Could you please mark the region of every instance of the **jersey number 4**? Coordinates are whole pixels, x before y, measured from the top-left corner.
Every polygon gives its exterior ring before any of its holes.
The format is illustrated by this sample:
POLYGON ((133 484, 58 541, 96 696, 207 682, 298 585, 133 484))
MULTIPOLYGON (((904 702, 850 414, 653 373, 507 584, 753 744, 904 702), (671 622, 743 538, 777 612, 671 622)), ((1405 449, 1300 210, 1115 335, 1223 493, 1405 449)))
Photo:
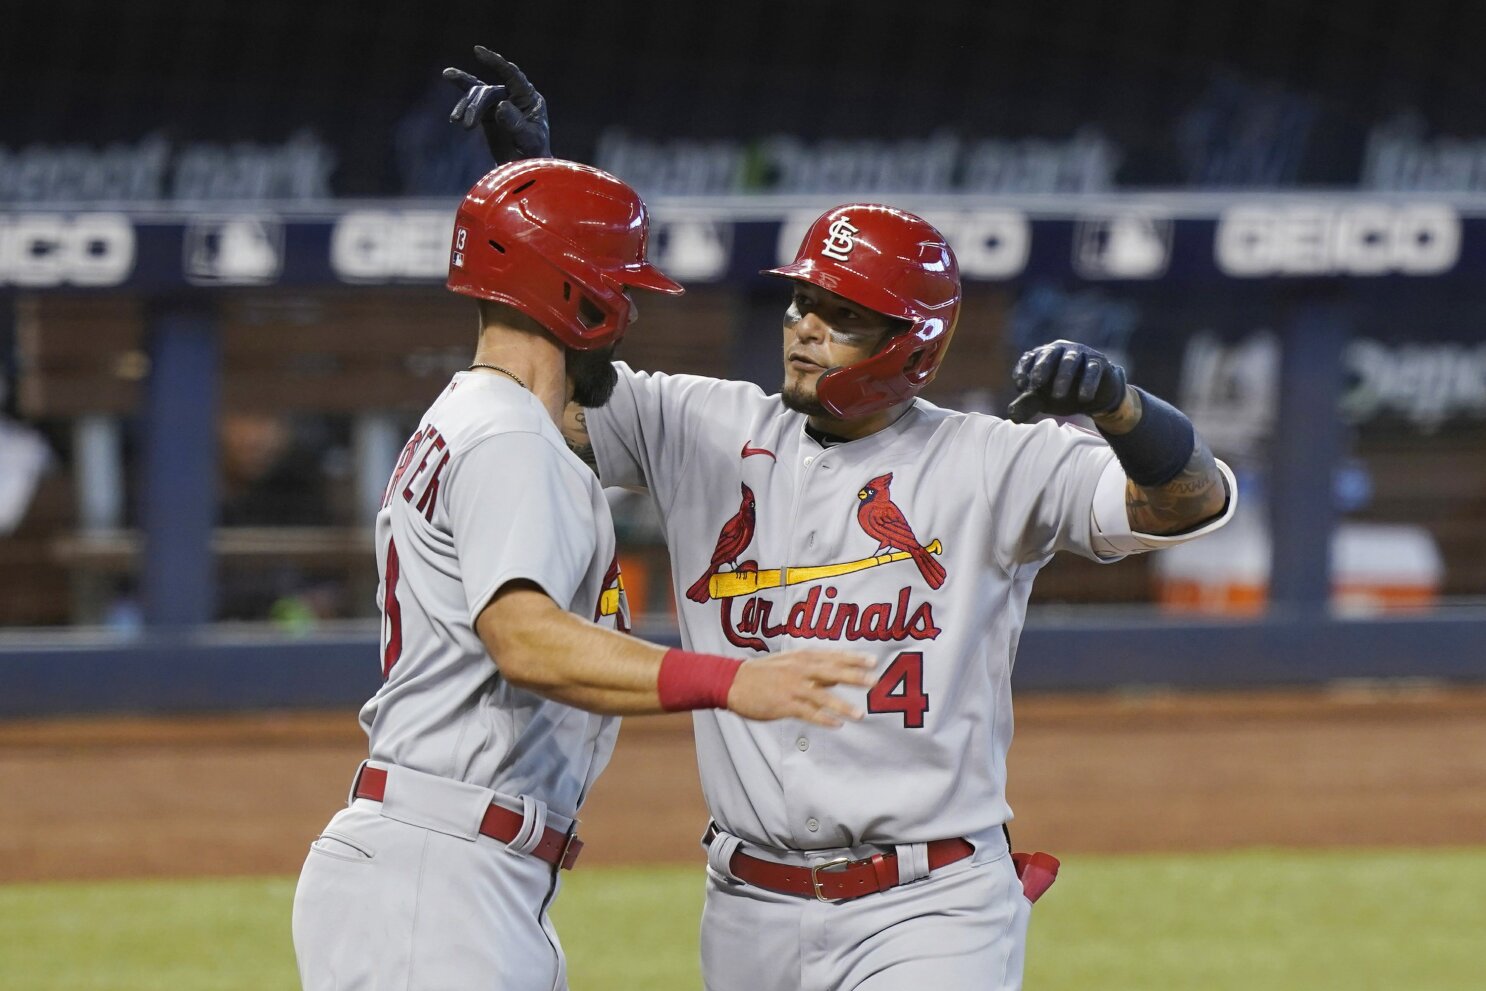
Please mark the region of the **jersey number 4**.
POLYGON ((890 664, 875 685, 869 690, 867 711, 874 714, 885 713, 902 713, 904 728, 924 728, 924 714, 929 708, 929 699, 923 690, 923 652, 905 652, 899 654, 890 664))

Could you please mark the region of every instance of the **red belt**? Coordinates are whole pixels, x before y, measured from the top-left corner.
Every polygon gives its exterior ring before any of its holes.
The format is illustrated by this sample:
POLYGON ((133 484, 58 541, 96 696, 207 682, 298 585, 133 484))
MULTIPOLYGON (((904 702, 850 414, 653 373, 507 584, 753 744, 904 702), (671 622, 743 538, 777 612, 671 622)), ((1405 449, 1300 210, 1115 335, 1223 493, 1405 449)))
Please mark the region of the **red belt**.
MULTIPOLYGON (((842 901, 888 890, 900 885, 896 854, 878 854, 862 860, 839 858, 813 866, 788 865, 754 857, 737 850, 730 859, 729 867, 733 875, 746 883, 779 893, 827 901, 842 901)), ((927 844, 928 867, 931 872, 972 855, 974 846, 962 837, 932 841, 927 844)))
MULTIPOLYGON (((560 869, 572 869, 584 844, 576 836, 576 832, 567 833, 547 827, 538 845, 530 851, 532 855, 560 869)), ((524 820, 523 815, 492 803, 486 810, 479 827, 480 834, 509 844, 520 833, 524 820)), ((363 766, 353 790, 354 798, 383 801, 388 771, 370 766, 363 766)))

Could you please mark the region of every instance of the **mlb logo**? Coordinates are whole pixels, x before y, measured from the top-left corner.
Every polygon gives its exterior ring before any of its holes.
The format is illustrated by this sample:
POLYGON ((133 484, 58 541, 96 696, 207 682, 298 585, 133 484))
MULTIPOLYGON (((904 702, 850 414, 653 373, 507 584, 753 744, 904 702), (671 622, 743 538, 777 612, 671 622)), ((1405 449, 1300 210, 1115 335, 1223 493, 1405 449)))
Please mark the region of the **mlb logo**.
POLYGON ((686 218, 653 222, 650 231, 650 255, 656 265, 672 276, 685 282, 714 282, 727 276, 732 255, 732 225, 706 219, 686 218))
POLYGON ((1171 219, 1142 212, 1130 212, 1079 221, 1075 229, 1072 263, 1076 272, 1086 279, 1152 279, 1164 275, 1169 265, 1174 226, 1171 219))
POLYGON ((199 285, 264 285, 277 281, 283 269, 284 255, 284 229, 279 219, 259 216, 238 216, 234 217, 200 218, 190 224, 185 232, 183 269, 188 282, 199 285))

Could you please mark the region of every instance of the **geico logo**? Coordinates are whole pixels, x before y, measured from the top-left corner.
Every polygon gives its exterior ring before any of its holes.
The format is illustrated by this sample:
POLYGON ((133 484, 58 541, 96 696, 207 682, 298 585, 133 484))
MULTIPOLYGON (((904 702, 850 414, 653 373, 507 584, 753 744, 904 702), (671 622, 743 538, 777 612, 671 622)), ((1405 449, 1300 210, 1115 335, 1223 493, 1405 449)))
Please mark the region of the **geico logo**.
POLYGON ((453 227, 453 214, 445 211, 367 211, 348 212, 337 220, 331 237, 331 266, 337 277, 349 281, 429 280, 445 278, 448 270, 450 240, 453 227))
POLYGON ((1216 262, 1222 271, 1236 277, 1325 275, 1329 274, 1378 275, 1393 273, 1427 275, 1449 271, 1458 261, 1461 236, 1459 217, 1454 210, 1444 205, 1420 204, 1408 205, 1360 204, 1349 206, 1245 206, 1228 209, 1220 218, 1215 245, 1216 262))
POLYGON ((69 216, 58 214, 34 213, 0 217, 0 283, 26 287, 44 287, 66 285, 89 287, 110 286, 122 283, 133 270, 135 262, 135 231, 126 216, 112 213, 92 213, 69 216))
MULTIPOLYGON (((943 234, 955 252, 961 274, 966 278, 990 280, 1010 279, 1020 274, 1026 266, 1031 244, 1031 225, 1023 213, 1012 210, 986 210, 982 211, 926 212, 921 215, 943 234)), ((819 214, 796 213, 788 217, 780 228, 776 251, 782 265, 793 259, 801 240, 819 214)), ((870 238, 870 230, 864 225, 857 239, 870 238)))

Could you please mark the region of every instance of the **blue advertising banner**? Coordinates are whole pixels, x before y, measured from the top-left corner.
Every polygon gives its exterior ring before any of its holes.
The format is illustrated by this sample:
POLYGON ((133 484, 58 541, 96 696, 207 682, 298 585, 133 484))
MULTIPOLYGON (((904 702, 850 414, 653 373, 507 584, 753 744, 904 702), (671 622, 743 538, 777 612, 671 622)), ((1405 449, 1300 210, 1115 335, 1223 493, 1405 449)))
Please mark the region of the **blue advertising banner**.
MULTIPOLYGON (((1043 204, 952 199, 899 201, 935 222, 954 246, 967 282, 1010 283, 1034 279, 1073 280, 1095 284, 1239 284, 1335 277, 1396 287, 1416 282, 1475 284, 1486 271, 1486 217, 1442 200, 1339 197, 1238 199, 1196 215, 1182 200, 1104 197, 1085 205, 1062 199, 1056 213, 1043 204)), ((161 291, 190 287, 246 287, 439 283, 445 278, 453 212, 450 202, 416 200, 291 212, 257 209, 156 213, 104 210, 0 212, 0 289, 161 291)), ((654 203, 654 257, 686 283, 743 282, 792 256, 807 226, 827 203, 734 200, 713 203, 663 199, 654 203)))

